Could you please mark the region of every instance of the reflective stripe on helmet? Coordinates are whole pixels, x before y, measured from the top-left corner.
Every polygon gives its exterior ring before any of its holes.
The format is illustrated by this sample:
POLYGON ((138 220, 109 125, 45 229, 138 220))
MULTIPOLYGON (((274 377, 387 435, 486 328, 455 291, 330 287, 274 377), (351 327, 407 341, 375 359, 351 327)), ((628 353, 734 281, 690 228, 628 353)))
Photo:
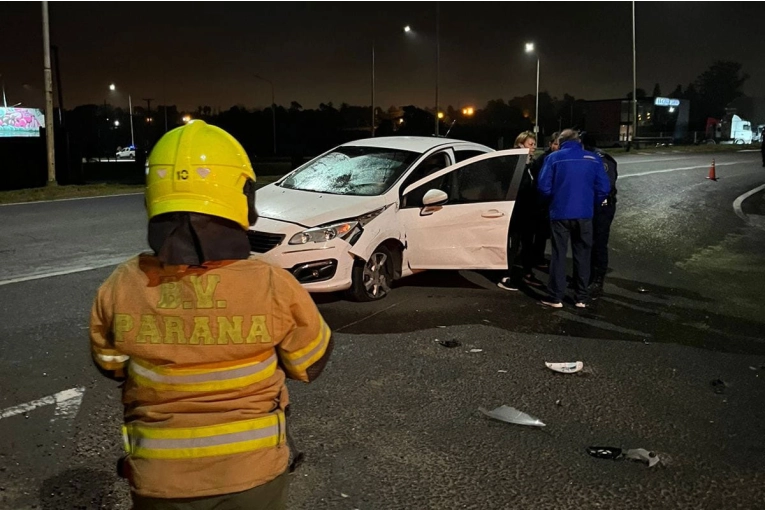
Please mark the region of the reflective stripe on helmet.
POLYGON ((191 392, 200 391, 219 391, 240 388, 260 382, 272 376, 276 371, 278 359, 275 352, 272 348, 259 357, 232 365, 223 366, 197 367, 190 369, 161 367, 152 365, 143 360, 133 360, 130 366, 130 378, 139 385, 149 387, 158 390, 191 392))
POLYGON ((264 417, 218 425, 183 428, 173 428, 153 427, 135 423, 123 425, 123 434, 126 450, 132 457, 150 459, 184 459, 236 454, 266 448, 275 447, 284 442, 284 415, 282 411, 277 411, 264 417))

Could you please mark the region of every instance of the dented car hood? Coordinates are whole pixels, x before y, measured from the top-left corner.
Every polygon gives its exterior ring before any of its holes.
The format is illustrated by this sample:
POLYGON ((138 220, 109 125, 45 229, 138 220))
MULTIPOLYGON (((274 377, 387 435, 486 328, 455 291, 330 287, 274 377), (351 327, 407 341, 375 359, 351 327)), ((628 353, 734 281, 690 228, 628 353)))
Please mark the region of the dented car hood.
POLYGON ((340 220, 351 219, 368 213, 386 205, 385 195, 377 196, 353 196, 295 190, 280 187, 275 184, 270 184, 256 191, 255 208, 260 217, 288 222, 307 227, 313 227, 340 220))

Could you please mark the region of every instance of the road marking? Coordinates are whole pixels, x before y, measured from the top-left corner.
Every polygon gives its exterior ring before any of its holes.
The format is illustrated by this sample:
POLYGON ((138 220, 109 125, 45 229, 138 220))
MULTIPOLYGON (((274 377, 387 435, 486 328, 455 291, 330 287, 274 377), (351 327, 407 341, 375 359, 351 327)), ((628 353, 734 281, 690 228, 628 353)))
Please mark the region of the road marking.
POLYGON ((677 161, 689 159, 682 157, 673 157, 675 158, 653 159, 631 160, 624 161, 620 161, 618 158, 616 162, 620 165, 632 164, 647 163, 659 162, 670 161, 677 161))
POLYGON ((27 413, 38 408, 50 405, 55 405, 54 415, 50 422, 54 422, 59 419, 71 419, 75 418, 79 410, 85 391, 85 387, 76 387, 53 394, 42 398, 4 409, 0 413, 0 419, 8 418, 17 415, 27 413))
POLYGON ((383 309, 368 315, 358 320, 335 329, 336 332, 340 332, 342 330, 371 318, 379 314, 389 310, 408 300, 403 301, 398 303, 395 303, 383 309))
POLYGON ((117 265, 137 255, 133 252, 132 254, 111 258, 101 263, 78 267, 58 271, 29 275, 0 281, 0 286, 46 278, 66 275, 74 273, 89 271, 106 267, 117 265))
POLYGON ((598 320, 585 318, 566 311, 560 311, 553 314, 564 319, 585 324, 591 326, 601 329, 614 331, 620 333, 638 336, 644 338, 652 338, 651 334, 640 331, 622 327, 611 324, 610 323, 598 320))
POLYGON ((763 185, 748 191, 737 198, 735 200, 733 203, 733 207, 736 214, 747 223, 751 223, 749 216, 743 212, 742 207, 743 202, 748 198, 753 195, 764 189, 765 189, 765 183, 763 185))
MULTIPOLYGON (((657 170, 636 173, 630 174, 619 174, 619 180, 631 177, 636 177, 649 175, 654 174, 695 169, 707 168, 708 169, 710 165, 697 165, 699 166, 682 167, 657 170)), ((750 162, 728 162, 726 163, 717 163, 716 167, 735 165, 750 162)))
POLYGON ((24 205, 44 203, 59 202, 91 199, 104 198, 118 197, 140 195, 144 195, 144 192, 139 192, 137 193, 129 193, 106 195, 83 197, 64 198, 62 199, 45 200, 22 202, 0 204, 0 207, 5 206, 9 206, 24 205))

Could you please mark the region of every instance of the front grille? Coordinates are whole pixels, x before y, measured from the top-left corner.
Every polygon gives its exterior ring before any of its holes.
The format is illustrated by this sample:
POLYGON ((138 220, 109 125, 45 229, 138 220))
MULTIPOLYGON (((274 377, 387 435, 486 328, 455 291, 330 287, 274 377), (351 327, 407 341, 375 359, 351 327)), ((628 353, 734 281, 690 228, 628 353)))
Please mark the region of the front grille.
POLYGON ((251 251, 258 253, 265 253, 276 247, 284 240, 285 236, 284 234, 275 234, 250 230, 247 233, 251 251))

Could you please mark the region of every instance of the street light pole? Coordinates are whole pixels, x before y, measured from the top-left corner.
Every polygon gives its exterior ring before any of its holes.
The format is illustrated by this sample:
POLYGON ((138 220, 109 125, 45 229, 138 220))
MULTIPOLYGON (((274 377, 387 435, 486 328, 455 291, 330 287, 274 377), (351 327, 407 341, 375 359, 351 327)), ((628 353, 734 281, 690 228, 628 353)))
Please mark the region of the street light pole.
POLYGON ((52 77, 51 68, 50 42, 49 19, 48 2, 43 0, 42 5, 43 37, 44 51, 44 76, 45 96, 46 100, 45 109, 46 139, 47 152, 48 186, 53 186, 57 185, 55 173, 55 156, 54 137, 53 104, 52 77))
POLYGON ((435 110, 434 114, 435 120, 435 136, 439 137, 439 120, 438 116, 439 110, 439 89, 440 67, 440 7, 439 2, 436 2, 436 74, 435 97, 435 110))
POLYGON ((636 138, 637 132, 637 108, 636 85, 636 41, 635 18, 635 1, 633 0, 632 3, 632 32, 633 54, 633 125, 632 141, 636 138))
POLYGON ((540 58, 538 52, 535 51, 534 43, 526 43, 525 48, 526 53, 535 53, 537 58, 536 86, 535 103, 534 133, 538 134, 539 129, 538 124, 538 117, 539 95, 539 89, 540 67, 540 58))
POLYGON ((371 62, 371 110, 372 108, 371 117, 372 122, 371 125, 371 137, 375 137, 375 122, 376 118, 375 111, 375 42, 373 39, 372 43, 371 62))
POLYGON ((538 135, 539 129, 538 122, 539 100, 539 91, 540 69, 540 59, 537 53, 537 65, 536 84, 535 118, 534 133, 538 135))
POLYGON ((273 153, 275 156, 277 152, 276 127, 276 119, 275 100, 274 85, 272 81, 265 78, 259 75, 255 75, 255 78, 259 79, 266 82, 270 85, 271 89, 271 101, 272 119, 273 141, 273 153))
POLYGON ((129 114, 130 118, 131 138, 131 146, 135 148, 134 135, 133 120, 132 103, 132 99, 130 93, 129 96, 129 114))

